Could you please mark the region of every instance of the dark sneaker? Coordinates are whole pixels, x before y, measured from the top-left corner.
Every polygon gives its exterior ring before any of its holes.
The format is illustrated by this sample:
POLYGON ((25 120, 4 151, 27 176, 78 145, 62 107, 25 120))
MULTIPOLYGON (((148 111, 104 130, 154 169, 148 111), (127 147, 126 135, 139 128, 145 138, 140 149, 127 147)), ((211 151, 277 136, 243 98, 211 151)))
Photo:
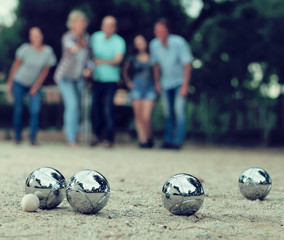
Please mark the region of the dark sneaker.
POLYGON ((181 145, 173 144, 172 143, 171 149, 176 150, 180 150, 182 148, 181 145))
POLYGON ((32 141, 30 142, 31 146, 39 146, 40 144, 36 141, 32 141))
POLYGON ((93 137, 90 143, 90 146, 93 147, 97 145, 102 141, 100 140, 96 137, 93 137))
POLYGON ((154 146, 154 142, 153 138, 149 138, 151 139, 148 139, 147 143, 149 147, 149 148, 153 148, 154 146))
POLYGON ((172 144, 167 142, 163 142, 163 143, 160 148, 163 149, 172 149, 172 144))
POLYGON ((151 147, 149 145, 148 142, 143 143, 139 142, 138 146, 140 147, 138 148, 147 149, 151 147))

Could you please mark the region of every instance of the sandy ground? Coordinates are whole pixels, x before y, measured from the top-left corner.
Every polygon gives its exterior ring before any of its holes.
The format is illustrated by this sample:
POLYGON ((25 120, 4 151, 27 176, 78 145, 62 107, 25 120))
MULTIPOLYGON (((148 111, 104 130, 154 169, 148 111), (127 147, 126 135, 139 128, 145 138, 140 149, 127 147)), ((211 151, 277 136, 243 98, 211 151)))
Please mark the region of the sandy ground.
POLYGON ((100 146, 92 149, 86 146, 75 149, 68 148, 62 143, 44 143, 38 147, 32 147, 26 144, 16 147, 10 142, 1 141, 0 146, 0 161, 1 165, 0 174, 0 206, 1 210, 0 223, 0 239, 153 239, 284 239, 284 149, 239 149, 219 148, 196 146, 188 144, 182 151, 163 151, 156 149, 145 151, 140 150, 133 144, 117 144, 113 150, 107 150, 100 146), (76 172, 85 169, 94 169, 102 173, 109 181, 111 188, 111 197, 106 207, 97 215, 85 215, 74 212, 68 203, 66 199, 54 210, 39 210, 34 213, 22 212, 20 202, 24 194, 24 184, 27 177, 33 170, 43 166, 50 166, 59 170, 67 180, 76 172), (187 172, 203 180, 203 185, 206 194, 203 206, 197 214, 189 217, 172 215, 162 206, 161 197, 161 188, 165 181, 172 175, 180 172, 187 172), (238 178, 242 171, 251 166, 262 167, 268 171, 273 181, 272 190, 264 201, 251 201, 243 198, 238 189, 238 178))

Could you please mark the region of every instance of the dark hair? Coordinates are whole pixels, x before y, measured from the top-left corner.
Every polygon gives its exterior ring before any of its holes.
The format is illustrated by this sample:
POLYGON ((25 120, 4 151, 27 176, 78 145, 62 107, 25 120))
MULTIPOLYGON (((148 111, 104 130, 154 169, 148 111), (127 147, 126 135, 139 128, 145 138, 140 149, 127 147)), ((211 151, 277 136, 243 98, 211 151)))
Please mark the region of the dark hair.
MULTIPOLYGON (((147 41, 145 36, 141 34, 136 34, 134 38, 133 37, 133 41, 137 36, 142 36, 145 40, 147 42, 147 46, 146 51, 149 55, 149 50, 148 41, 147 41)), ((131 52, 133 56, 136 56, 139 52, 134 43, 133 44, 133 48, 131 52)))
POLYGON ((165 18, 161 18, 155 22, 155 26, 157 24, 161 24, 165 26, 167 28, 170 33, 171 31, 171 22, 167 19, 165 18))

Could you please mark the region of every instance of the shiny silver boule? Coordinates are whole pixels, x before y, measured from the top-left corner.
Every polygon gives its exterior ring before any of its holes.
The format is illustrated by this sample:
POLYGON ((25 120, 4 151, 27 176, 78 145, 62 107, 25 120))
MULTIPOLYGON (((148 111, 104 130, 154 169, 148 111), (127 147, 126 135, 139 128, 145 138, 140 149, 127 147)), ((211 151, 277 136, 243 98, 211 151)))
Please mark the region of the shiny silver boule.
POLYGON ((93 214, 99 212, 107 204, 110 194, 110 188, 109 184, 107 180, 103 175, 96 171, 92 170, 85 170, 78 172, 70 178, 69 182, 67 183, 66 192, 67 199, 69 203, 75 211, 86 214, 93 214))
POLYGON ((186 216, 192 215, 198 211, 201 207, 203 203, 204 199, 204 191, 202 185, 198 179, 191 175, 182 173, 171 176, 168 180, 167 180, 163 186, 162 191, 162 198, 163 204, 166 209, 172 213, 176 215, 188 215, 186 216))
POLYGON ((37 195, 40 201, 40 205, 39 208, 44 209, 51 209, 57 207, 63 200, 65 196, 65 192, 66 182, 64 176, 57 170, 53 168, 49 167, 42 167, 33 171, 27 178, 25 184, 25 194, 33 194, 37 195))
POLYGON ((239 180, 239 188, 242 195, 248 199, 253 200, 259 199, 262 200, 265 198, 270 191, 272 186, 272 182, 270 177, 268 173, 264 170, 260 168, 253 167, 246 170, 240 175, 239 180))

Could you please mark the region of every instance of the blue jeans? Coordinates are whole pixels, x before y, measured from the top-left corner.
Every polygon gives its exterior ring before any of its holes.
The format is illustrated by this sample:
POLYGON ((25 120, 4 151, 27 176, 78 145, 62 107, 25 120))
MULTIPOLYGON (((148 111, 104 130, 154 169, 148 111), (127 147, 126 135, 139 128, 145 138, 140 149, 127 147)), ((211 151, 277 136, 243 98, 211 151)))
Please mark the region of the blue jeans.
POLYGON ((161 93, 163 105, 165 118, 165 132, 164 141, 168 143, 173 144, 180 146, 182 145, 186 132, 186 97, 180 96, 180 86, 172 89, 166 90, 162 90, 162 95, 161 93))
POLYGON ((59 86, 59 90, 60 90, 64 105, 64 130, 67 140, 67 142, 75 142, 77 133, 80 131, 80 121, 81 99, 82 93, 84 86, 84 79, 79 79, 75 81, 66 78, 61 79, 58 84, 59 86))
MULTIPOLYGON (((13 84, 12 88, 12 92, 14 100, 13 126, 15 131, 15 137, 16 141, 21 141, 22 139, 22 124, 23 104, 24 96, 29 93, 31 87, 28 87, 14 81, 13 84)), ((29 138, 33 144, 36 140, 36 136, 38 128, 39 122, 39 116, 41 105, 41 93, 39 89, 34 95, 29 95, 29 104, 30 122, 29 120, 30 133, 29 138)))
POLYGON ((106 124, 106 139, 113 144, 114 140, 114 133, 115 129, 114 124, 114 106, 113 101, 116 90, 116 83, 110 82, 103 83, 101 82, 95 81, 93 85, 92 94, 92 127, 93 133, 99 138, 101 138, 101 135, 104 121, 106 124))

